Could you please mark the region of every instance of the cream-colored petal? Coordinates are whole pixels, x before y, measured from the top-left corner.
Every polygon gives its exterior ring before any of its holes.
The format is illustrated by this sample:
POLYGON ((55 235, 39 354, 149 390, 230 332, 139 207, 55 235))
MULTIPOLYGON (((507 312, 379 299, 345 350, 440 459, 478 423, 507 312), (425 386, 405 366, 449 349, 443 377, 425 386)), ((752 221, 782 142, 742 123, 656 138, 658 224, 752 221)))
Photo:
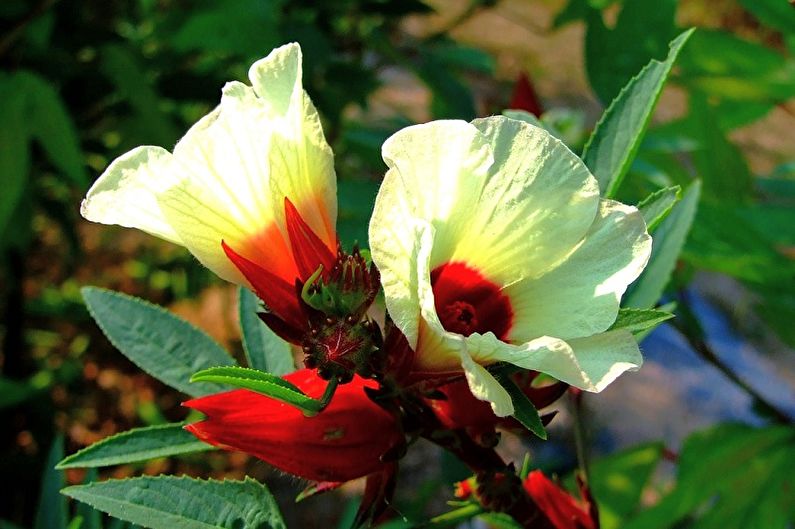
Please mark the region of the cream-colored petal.
MULTIPOLYGON (((390 168, 384 180, 384 185, 389 185, 388 179, 400 179, 401 198, 405 205, 401 214, 428 222, 435 229, 435 241, 431 262, 434 266, 447 260, 454 254, 457 244, 468 231, 470 214, 478 204, 479 196, 487 177, 493 159, 485 139, 471 123, 455 120, 443 120, 405 128, 391 136, 383 145, 382 152, 385 161, 390 168)), ((373 222, 382 225, 374 215, 373 222)))
POLYGON ((544 130, 526 123, 500 116, 472 121, 474 125, 488 141, 494 157, 487 182, 477 198, 477 205, 465 215, 468 220, 452 260, 470 263, 492 281, 504 285, 528 277, 537 277, 567 257, 586 233, 594 218, 599 202, 597 182, 579 158, 562 143, 544 130))
POLYGON ((614 321, 619 308, 620 299, 629 284, 636 279, 647 263, 651 249, 651 240, 642 217, 637 209, 611 200, 602 200, 597 215, 584 240, 571 255, 556 268, 537 278, 529 278, 508 286, 503 291, 510 298, 514 314, 514 322, 509 339, 515 343, 527 342, 537 336, 550 335, 566 339, 588 336, 605 331, 614 321))
POLYGON ((290 44, 277 49, 251 67, 250 75, 254 88, 235 81, 224 86, 220 105, 191 128, 175 148, 173 156, 161 148, 138 148, 114 162, 89 193, 83 208, 84 214, 92 220, 136 227, 185 246, 205 265, 227 280, 245 283, 241 275, 226 257, 221 247, 222 239, 238 253, 290 280, 295 271, 284 231, 284 198, 289 198, 304 218, 333 249, 336 244, 336 185, 331 151, 323 136, 318 116, 301 85, 301 52, 297 44, 290 44), (124 203, 113 210, 115 201, 124 203))
POLYGON ((477 398, 489 402, 495 415, 499 417, 506 417, 514 414, 514 408, 511 397, 507 391, 486 368, 474 361, 465 348, 461 350, 461 366, 463 367, 466 379, 471 392, 477 398))
MULTIPOLYGON (((274 212, 283 212, 283 197, 289 197, 309 225, 332 249, 336 251, 336 217, 337 213, 336 184, 332 151, 325 139, 318 113, 302 86, 302 54, 299 44, 291 43, 274 50, 265 58, 253 64, 248 73, 255 92, 261 99, 271 115, 273 134, 271 141, 270 171, 273 176, 269 182, 274 212)), ((279 225, 284 227, 283 214, 276 215, 279 225)))
POLYGON ((484 335, 474 334, 466 338, 467 350, 474 360, 481 364, 490 364, 500 360, 523 368, 543 372, 569 384, 588 391, 599 392, 624 371, 638 369, 643 362, 636 342, 629 331, 617 330, 589 337, 566 341, 551 337, 542 337, 520 345, 508 344, 499 340, 490 332, 484 335))
POLYGON ((81 205, 81 214, 88 220, 105 224, 112 224, 140 229, 150 234, 167 240, 180 245, 182 240, 163 215, 156 197, 180 179, 179 174, 175 170, 171 162, 171 153, 159 147, 149 146, 141 146, 115 159, 91 187, 81 205))

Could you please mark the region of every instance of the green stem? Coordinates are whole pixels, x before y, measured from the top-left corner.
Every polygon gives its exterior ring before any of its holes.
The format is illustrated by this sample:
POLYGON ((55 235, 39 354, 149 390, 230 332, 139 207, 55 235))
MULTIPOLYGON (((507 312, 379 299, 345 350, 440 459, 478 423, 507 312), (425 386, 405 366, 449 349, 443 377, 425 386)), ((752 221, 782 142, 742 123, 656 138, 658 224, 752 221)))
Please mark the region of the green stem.
POLYGON ((329 404, 336 390, 339 383, 339 379, 334 375, 329 381, 324 392, 319 401, 320 403, 320 407, 318 411, 319 412, 326 408, 329 404))
POLYGON ((574 435, 577 459, 579 468, 585 482, 589 484, 589 462, 587 450, 586 434, 582 410, 583 406, 583 392, 580 390, 570 391, 571 405, 574 427, 574 435))

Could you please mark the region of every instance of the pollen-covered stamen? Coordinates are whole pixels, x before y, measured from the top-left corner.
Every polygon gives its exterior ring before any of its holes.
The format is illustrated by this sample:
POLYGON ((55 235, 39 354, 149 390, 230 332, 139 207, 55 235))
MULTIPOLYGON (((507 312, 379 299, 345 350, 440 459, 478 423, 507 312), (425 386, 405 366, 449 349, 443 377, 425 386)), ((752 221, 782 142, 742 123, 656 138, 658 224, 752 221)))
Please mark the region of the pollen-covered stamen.
POLYGON ((493 332, 497 338, 504 340, 510 331, 513 319, 513 312, 509 298, 503 294, 499 286, 486 278, 478 271, 464 263, 456 262, 440 265, 431 272, 431 282, 435 300, 435 308, 443 327, 448 331, 468 336, 475 332, 480 333, 493 332))

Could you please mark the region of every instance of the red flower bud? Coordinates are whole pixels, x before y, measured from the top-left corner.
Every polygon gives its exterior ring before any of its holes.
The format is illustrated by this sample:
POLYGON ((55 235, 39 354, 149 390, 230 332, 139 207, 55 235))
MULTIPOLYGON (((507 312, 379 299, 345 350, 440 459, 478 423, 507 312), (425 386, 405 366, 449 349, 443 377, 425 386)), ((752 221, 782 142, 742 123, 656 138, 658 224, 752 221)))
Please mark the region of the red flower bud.
POLYGON ((538 117, 542 114, 543 110, 530 79, 526 73, 521 72, 515 84, 511 101, 508 108, 513 109, 526 111, 538 117))
MULTIPOLYGON (((525 489, 540 509, 552 523, 556 529, 598 529, 598 516, 595 509, 589 501, 580 501, 558 486, 545 476, 539 469, 530 473, 524 483, 525 489)), ((581 484, 581 493, 585 492, 585 496, 587 499, 587 492, 581 484)))
MULTIPOLYGON (((199 410, 208 417, 204 420, 185 427, 203 441, 222 448, 243 451, 267 462, 279 469, 303 478, 319 481, 347 481, 383 470, 384 466, 380 458, 387 451, 404 440, 395 418, 368 398, 363 389, 373 384, 356 376, 351 383, 338 387, 330 405, 315 417, 307 417, 297 408, 258 393, 247 390, 237 390, 193 399, 183 404, 188 407, 199 410)), ((318 398, 328 383, 318 377, 315 371, 304 369, 283 377, 310 396, 318 398)))

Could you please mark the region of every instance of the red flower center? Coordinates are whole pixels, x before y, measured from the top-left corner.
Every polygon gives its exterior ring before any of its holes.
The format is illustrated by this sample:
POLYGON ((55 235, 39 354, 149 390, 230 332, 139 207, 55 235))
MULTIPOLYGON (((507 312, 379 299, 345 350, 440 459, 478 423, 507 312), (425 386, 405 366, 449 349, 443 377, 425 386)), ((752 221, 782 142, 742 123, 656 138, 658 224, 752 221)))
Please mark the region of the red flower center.
POLYGON ((499 287, 476 270, 463 263, 446 263, 434 269, 431 273, 431 283, 434 294, 436 311, 444 328, 448 331, 468 336, 475 332, 482 334, 491 331, 500 339, 505 339, 512 325, 513 312, 509 298, 502 293, 499 287))

